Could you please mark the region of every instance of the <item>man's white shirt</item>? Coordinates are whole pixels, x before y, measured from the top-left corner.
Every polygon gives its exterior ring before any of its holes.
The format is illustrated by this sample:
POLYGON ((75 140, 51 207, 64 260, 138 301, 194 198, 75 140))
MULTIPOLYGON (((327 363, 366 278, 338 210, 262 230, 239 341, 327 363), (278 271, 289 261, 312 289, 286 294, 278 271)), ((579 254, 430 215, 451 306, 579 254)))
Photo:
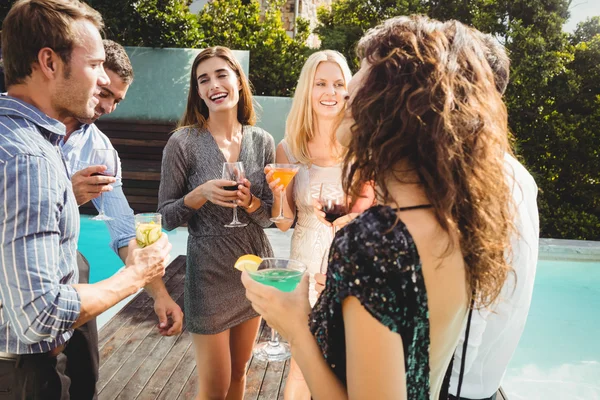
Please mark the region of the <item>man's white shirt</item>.
MULTIPOLYGON (((490 310, 473 310, 465 366, 461 397, 472 399, 488 398, 497 391, 524 329, 531 302, 538 257, 539 229, 539 218, 537 204, 538 188, 531 174, 513 157, 507 154, 505 158, 506 175, 512 191, 512 195, 516 209, 515 222, 516 234, 511 241, 512 249, 508 256, 511 262, 515 274, 509 274, 496 305, 490 310)), ((464 328, 455 353, 450 389, 451 394, 456 395, 465 335, 464 328)))

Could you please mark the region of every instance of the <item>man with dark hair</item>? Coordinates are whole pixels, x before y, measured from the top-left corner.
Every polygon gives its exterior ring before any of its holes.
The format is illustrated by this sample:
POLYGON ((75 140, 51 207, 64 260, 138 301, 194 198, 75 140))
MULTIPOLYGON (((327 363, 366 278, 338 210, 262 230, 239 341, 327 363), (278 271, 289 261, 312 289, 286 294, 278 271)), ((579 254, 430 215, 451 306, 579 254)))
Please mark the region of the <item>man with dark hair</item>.
POLYGON ((65 134, 65 126, 60 122, 68 118, 89 119, 94 117, 99 88, 111 84, 102 66, 105 56, 99 30, 104 26, 100 14, 79 0, 17 0, 3 22, 2 41, 3 58, 8 95, 0 96, 0 194, 4 203, 0 210, 0 274, 0 392, 19 399, 81 399, 69 393, 71 380, 67 370, 67 358, 62 352, 73 335, 73 329, 79 327, 163 274, 171 247, 166 235, 145 249, 136 248, 135 240, 131 241, 125 269, 112 277, 94 284, 79 284, 76 256, 79 231, 79 213, 67 171, 58 146, 65 134))
POLYGON ((489 34, 485 34, 477 30, 474 30, 476 36, 480 39, 484 46, 484 54, 487 61, 491 68, 494 75, 494 79, 496 88, 499 93, 504 94, 507 88, 509 82, 510 66, 510 59, 507 54, 505 49, 496 38, 489 34))
MULTIPOLYGON (((474 310, 472 314, 465 360, 461 360, 466 336, 464 330, 455 353, 450 388, 450 399, 457 399, 461 365, 464 361, 464 370, 459 398, 463 400, 494 400, 505 372, 517 346, 524 329, 531 302, 538 256, 539 232, 539 218, 536 199, 538 190, 534 179, 524 166, 511 155, 505 154, 505 164, 507 179, 512 188, 512 195, 515 207, 514 223, 516 232, 511 241, 510 263, 514 270, 514 274, 509 274, 503 288, 498 302, 492 309, 474 310)), ((484 55, 493 72, 495 87, 502 95, 508 86, 510 61, 503 46, 492 36, 473 29, 474 36, 483 44, 484 55)))
MULTIPOLYGON (((124 100, 134 76, 133 69, 124 47, 113 41, 104 39, 103 44, 105 52, 104 70, 110 80, 110 84, 101 88, 97 96, 98 101, 93 118, 83 119, 69 118, 63 121, 66 127, 66 134, 59 144, 68 169, 70 173, 74 193, 79 207, 91 200, 97 210, 103 210, 105 215, 113 219, 105 221, 111 237, 110 248, 125 262, 127 258, 130 241, 135 238, 134 216, 122 189, 122 177, 120 159, 118 163, 116 180, 112 185, 103 183, 106 177, 94 175, 104 170, 104 166, 90 164, 94 149, 114 149, 109 139, 94 123, 101 116, 113 112, 119 103, 124 100), (102 192, 102 204, 99 197, 102 192)), ((67 366, 72 373, 71 393, 78 393, 77 398, 86 399, 96 398, 95 388, 98 377, 99 360, 97 327, 94 319, 76 331, 65 351, 68 358, 67 366)), ((145 288, 155 302, 154 308, 159 320, 158 328, 160 333, 165 336, 175 335, 181 332, 183 316, 181 309, 170 297, 160 276, 145 288)), ((79 283, 89 283, 89 264, 82 254, 78 254, 78 264, 80 275, 79 283)))

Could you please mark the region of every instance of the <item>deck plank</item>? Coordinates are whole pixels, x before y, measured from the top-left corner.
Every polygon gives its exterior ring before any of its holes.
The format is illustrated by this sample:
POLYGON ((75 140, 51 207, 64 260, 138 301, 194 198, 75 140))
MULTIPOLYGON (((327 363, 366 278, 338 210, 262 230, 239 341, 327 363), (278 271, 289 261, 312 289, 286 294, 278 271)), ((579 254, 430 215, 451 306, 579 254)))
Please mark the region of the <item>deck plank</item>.
POLYGON ((178 335, 177 341, 163 360, 159 364, 151 377, 146 383, 141 392, 134 398, 142 400, 155 400, 169 381, 177 367, 182 361, 187 352, 191 347, 191 342, 189 339, 187 334, 178 335))
MULTIPOLYGON (((102 347, 113 337, 118 330, 128 323, 135 314, 129 311, 133 308, 140 309, 146 302, 150 301, 148 297, 140 296, 138 295, 125 307, 121 310, 104 326, 102 328, 99 333, 99 346, 102 347)), ((181 267, 185 268, 185 256, 179 256, 169 264, 169 267, 167 267, 163 279, 165 281, 165 285, 168 285, 169 280, 181 269, 181 267)))
MULTIPOLYGON (((188 336, 182 335, 167 337, 162 337, 155 328, 154 333, 160 337, 154 348, 140 364, 135 372, 131 376, 116 398, 118 400, 125 400, 137 398, 162 363, 182 337, 188 336)), ((179 303, 183 301, 183 292, 179 298, 175 300, 179 303)), ((127 364, 123 366, 128 367, 127 364)), ((112 384, 111 387, 116 385, 112 384)))
MULTIPOLYGON (((195 362, 193 346, 190 345, 186 351, 185 355, 175 369, 159 395, 157 400, 169 400, 178 399, 180 394, 184 392, 184 389, 190 391, 186 386, 186 384, 192 375, 195 375, 195 362)), ((196 389, 194 386, 192 395, 194 395, 196 389)))
MULTIPOLYGON (((266 372, 267 362, 259 360, 252 356, 247 372, 246 389, 244 397, 244 400, 258 400, 260 392, 266 372)), ((270 334, 270 330, 262 320, 258 336, 257 343, 269 340, 270 334)))
MULTIPOLYGON (((100 370, 104 369, 104 364, 110 361, 112 356, 125 345, 129 342, 131 336, 140 329, 143 324, 149 324, 152 326, 156 324, 156 318, 153 307, 153 302, 146 292, 141 292, 132 303, 136 302, 131 307, 127 306, 127 310, 118 321, 120 325, 113 335, 102 341, 99 347, 100 351, 100 370)), ((166 288, 172 296, 177 298, 184 290, 183 285, 184 273, 180 268, 167 283, 166 288)))
MULTIPOLYGON (((97 386, 99 393, 103 392, 106 386, 109 386, 102 398, 113 399, 124 387, 143 361, 159 342, 162 337, 156 327, 156 317, 150 299, 143 309, 129 309, 136 313, 130 321, 115 333, 113 337, 100 351, 100 375, 97 386)), ((175 280, 176 286, 169 289, 172 298, 179 299, 183 293, 183 282, 175 280)), ((181 269, 175 273, 175 278, 181 274, 181 269)), ((137 296, 149 296, 145 293, 141 293, 137 296)))
POLYGON ((267 366, 259 394, 258 398, 262 400, 277 400, 281 386, 284 371, 286 362, 270 362, 267 366))

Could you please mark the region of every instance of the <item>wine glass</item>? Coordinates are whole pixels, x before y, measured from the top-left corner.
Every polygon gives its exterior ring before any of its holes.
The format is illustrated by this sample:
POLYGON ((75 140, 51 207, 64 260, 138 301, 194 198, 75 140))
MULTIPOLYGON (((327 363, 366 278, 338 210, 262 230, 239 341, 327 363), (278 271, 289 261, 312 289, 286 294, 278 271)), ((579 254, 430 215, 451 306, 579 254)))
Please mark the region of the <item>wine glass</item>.
POLYGON ((299 165, 293 164, 280 164, 276 163, 274 164, 267 164, 272 168, 273 172, 273 180, 280 178, 280 184, 283 185, 283 189, 280 195, 280 211, 277 217, 270 218, 271 221, 276 223, 285 221, 287 222, 292 221, 292 219, 284 216, 283 213, 283 208, 284 194, 287 187, 297 173, 299 169, 299 165))
MULTIPOLYGON (((251 278, 260 283, 274 287, 285 292, 290 292, 294 290, 300 282, 303 275, 307 268, 305 264, 295 260, 284 258, 264 258, 256 271, 246 270, 251 278)), ((259 360, 272 362, 277 361, 284 361, 292 357, 288 343, 280 343, 276 329, 271 328, 271 337, 269 341, 261 343, 255 346, 253 350, 254 356, 259 360)))
POLYGON ((340 183, 322 183, 320 189, 318 200, 322 208, 322 210, 325 214, 325 220, 332 223, 337 219, 347 214, 348 212, 348 205, 347 198, 340 183))
MULTIPOLYGON (((245 174, 243 164, 242 162, 225 162, 223 165, 222 179, 225 180, 235 181, 237 185, 225 186, 223 188, 224 190, 233 191, 237 191, 239 185, 243 185, 243 182, 245 178, 245 174)), ((238 220, 237 211, 237 207, 233 207, 233 221, 223 226, 228 227, 244 227, 248 225, 247 223, 243 223, 238 220)), ((234 199, 234 204, 236 201, 234 199)))
MULTIPOLYGON (((118 173, 118 155, 115 149, 93 149, 89 165, 104 165, 108 168, 104 172, 91 174, 94 175, 100 175, 116 177, 118 173)), ((113 218, 108 216, 104 213, 104 200, 103 193, 100 194, 100 205, 99 214, 91 219, 93 220, 108 221, 113 220, 113 218)))

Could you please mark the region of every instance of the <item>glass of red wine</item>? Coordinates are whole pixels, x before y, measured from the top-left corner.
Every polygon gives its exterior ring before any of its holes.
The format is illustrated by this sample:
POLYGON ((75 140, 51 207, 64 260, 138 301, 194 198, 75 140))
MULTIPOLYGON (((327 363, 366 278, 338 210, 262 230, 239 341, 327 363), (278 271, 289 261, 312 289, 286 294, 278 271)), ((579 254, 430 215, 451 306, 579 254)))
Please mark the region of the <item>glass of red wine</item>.
MULTIPOLYGON (((89 165, 104 165, 108 168, 102 173, 96 173, 92 175, 100 175, 116 177, 118 173, 118 155, 115 149, 94 149, 92 153, 89 165)), ((104 196, 101 192, 100 199, 100 203, 99 214, 91 219, 94 220, 109 221, 114 219, 104 213, 104 196)))
POLYGON ((319 198, 319 202, 325 215, 325 219, 332 224, 337 219, 347 214, 348 213, 347 200, 346 196, 340 183, 322 183, 320 189, 319 198))
MULTIPOLYGON (((245 174, 243 164, 242 162, 232 162, 234 163, 225 162, 223 165, 222 179, 227 180, 234 181, 238 183, 236 185, 226 186, 223 187, 224 190, 233 191, 237 191, 239 185, 243 185, 243 182, 245 178, 245 174)), ((237 211, 237 206, 233 210, 233 220, 229 224, 223 225, 226 227, 244 227, 248 225, 247 223, 243 223, 238 220, 237 211)))

